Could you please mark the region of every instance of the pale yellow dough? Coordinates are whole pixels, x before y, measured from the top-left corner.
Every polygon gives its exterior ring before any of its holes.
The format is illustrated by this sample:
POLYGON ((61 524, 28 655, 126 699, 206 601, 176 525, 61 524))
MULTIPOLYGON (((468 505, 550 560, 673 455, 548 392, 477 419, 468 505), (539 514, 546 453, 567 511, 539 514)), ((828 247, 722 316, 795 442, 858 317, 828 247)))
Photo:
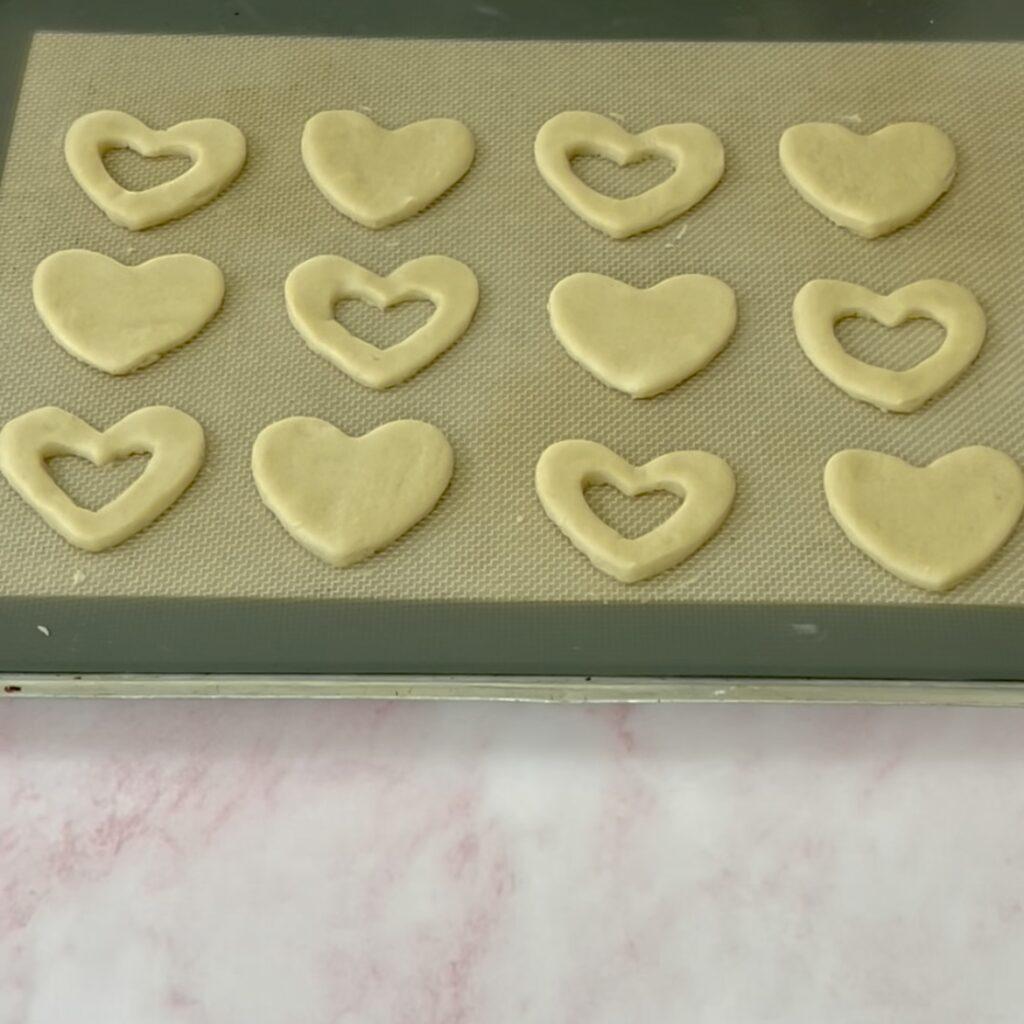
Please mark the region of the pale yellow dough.
POLYGON ((124 374, 147 365, 197 335, 220 307, 224 292, 224 277, 216 264, 192 254, 165 255, 136 266, 126 266, 102 254, 85 250, 65 250, 50 255, 39 264, 33 277, 33 298, 39 315, 57 342, 78 359, 109 374, 124 374))
POLYGON ((549 296, 548 309, 553 330, 568 354, 605 384, 637 398, 650 397, 670 389, 705 366, 727 344, 736 324, 736 299, 731 287, 714 277, 694 274, 669 278, 647 289, 638 289, 616 279, 593 273, 578 273, 559 281, 549 296))
POLYGON ((806 123, 786 129, 780 140, 779 155, 784 174, 801 196, 829 219, 866 239, 885 235, 913 221, 933 205, 952 183, 956 168, 956 153, 952 142, 938 127, 918 122, 892 124, 870 135, 858 134, 841 125, 829 123, 806 123))
POLYGON ((1024 474, 1015 461, 1001 451, 975 445, 945 455, 921 469, 890 455, 867 450, 846 450, 833 455, 824 469, 824 487, 830 510, 850 541, 892 574, 913 585, 929 591, 946 591, 986 564, 1011 535, 1024 509, 1024 474))
POLYGON ((245 162, 246 146, 244 135, 230 123, 217 119, 202 119, 183 122, 164 130, 154 130, 127 113, 101 110, 81 116, 70 126, 65 139, 65 155, 70 171, 87 195, 114 223, 132 230, 141 230, 184 216, 213 199, 235 179, 245 162), (178 177, 141 191, 126 190, 111 177, 102 159, 111 149, 130 148, 144 157, 187 156, 193 161, 191 167, 178 177))
POLYGON ((252 473, 261 498, 293 538, 322 560, 337 567, 352 565, 387 546, 428 515, 448 486, 453 468, 453 452, 442 431, 421 421, 406 420, 389 422, 361 437, 350 437, 326 421, 309 417, 293 417, 270 424, 258 436, 252 450, 252 473))
POLYGON ((667 453, 637 468, 606 447, 588 440, 564 440, 547 447, 537 462, 535 478, 536 490, 545 512, 566 536, 600 570, 622 582, 630 583, 649 578, 684 561, 716 532, 729 514, 735 491, 735 478, 728 464, 716 455, 701 451, 682 451, 667 453), (602 521, 589 506, 584 493, 588 485, 609 484, 630 497, 661 489, 683 498, 683 504, 660 526, 637 538, 626 538, 602 521))
POLYGON ((291 322, 310 348, 364 386, 384 390, 413 376, 449 348, 466 331, 477 306, 479 291, 475 274, 461 262, 438 254, 410 260, 384 278, 340 256, 324 255, 311 258, 292 270, 285 283, 286 305, 291 322), (343 299, 358 298, 380 309, 415 299, 429 300, 436 308, 428 322, 397 344, 384 350, 355 336, 335 319, 335 307, 343 299))
POLYGON ((472 165, 476 146, 470 130, 459 121, 443 118, 420 121, 392 130, 380 127, 365 115, 349 109, 318 112, 305 125, 300 146, 305 167, 319 190, 336 209, 366 227, 382 228, 399 222, 423 210, 459 180, 472 165))
POLYGON ((57 533, 76 546, 94 552, 115 546, 144 528, 174 503, 195 477, 204 459, 205 444, 202 426, 185 413, 169 407, 157 406, 138 409, 101 433, 77 417, 57 407, 41 407, 9 421, 0 432, 0 471, 11 485, 57 533), (75 455, 100 466, 137 454, 152 455, 142 474, 117 497, 98 510, 87 510, 75 504, 50 476, 45 461, 56 456, 75 455))
POLYGON ((596 113, 575 111, 556 114, 540 128, 535 141, 535 162, 545 181, 570 209, 591 226, 619 240, 668 223, 702 200, 719 182, 724 169, 724 150, 716 134, 702 125, 691 123, 661 125, 635 135, 614 121, 596 113), (590 188, 573 171, 571 161, 576 156, 602 156, 622 166, 652 157, 666 157, 675 167, 668 179, 638 195, 622 199, 610 197, 590 188))
POLYGON ((797 339, 808 358, 827 378, 851 396, 890 412, 910 413, 950 386, 977 356, 985 337, 986 321, 983 310, 969 290, 951 282, 933 279, 913 283, 884 296, 847 281, 818 280, 807 283, 794 298, 793 315, 797 339), (835 322, 850 316, 869 317, 890 328, 913 318, 929 318, 944 326, 947 335, 937 351, 907 370, 895 371, 864 362, 847 353, 834 334, 835 322))

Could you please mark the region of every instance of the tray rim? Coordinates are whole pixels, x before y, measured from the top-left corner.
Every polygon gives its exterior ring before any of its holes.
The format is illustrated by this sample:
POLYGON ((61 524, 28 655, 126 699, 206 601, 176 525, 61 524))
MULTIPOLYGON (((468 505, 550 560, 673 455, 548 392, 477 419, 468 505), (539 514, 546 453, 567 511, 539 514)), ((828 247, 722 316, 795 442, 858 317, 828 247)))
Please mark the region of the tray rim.
POLYGON ((562 704, 633 703, 800 704, 996 707, 1024 707, 1024 682, 982 683, 939 681, 801 679, 780 681, 761 679, 587 677, 418 676, 198 675, 193 676, 0 673, 0 694, 7 698, 70 698, 173 699, 190 698, 277 699, 472 700, 562 704))

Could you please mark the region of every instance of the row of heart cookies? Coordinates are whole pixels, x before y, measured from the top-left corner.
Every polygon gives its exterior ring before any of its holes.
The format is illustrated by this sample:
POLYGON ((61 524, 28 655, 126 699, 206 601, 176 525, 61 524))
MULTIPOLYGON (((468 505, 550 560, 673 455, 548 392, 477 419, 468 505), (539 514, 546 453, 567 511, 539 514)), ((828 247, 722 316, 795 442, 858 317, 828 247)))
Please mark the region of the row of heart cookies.
MULTIPOLYGON (((143 230, 186 215, 211 201, 234 181, 245 163, 247 146, 244 134, 229 122, 215 118, 192 119, 158 131, 123 111, 99 110, 75 119, 65 135, 64 152, 71 173, 87 195, 114 223, 131 230, 143 230), (191 160, 190 168, 175 178, 144 190, 127 190, 111 176, 104 163, 105 155, 114 149, 131 149, 143 157, 184 156, 191 160)), ((413 123, 391 133, 357 111, 321 111, 306 122, 301 141, 302 160, 317 187, 335 208, 366 227, 381 228, 400 221, 424 209, 465 174, 472 162, 476 148, 472 134, 460 122, 445 118, 413 123)))
MULTIPOLYGON (((613 238, 626 238, 670 222, 694 206, 717 185, 725 169, 724 149, 716 133, 695 123, 663 124, 634 135, 612 119, 591 112, 567 111, 550 118, 537 133, 534 149, 537 167, 547 184, 582 220, 613 238), (624 165, 655 157, 667 158, 674 167, 668 179, 636 196, 614 199, 589 187, 573 172, 573 158, 598 155, 624 165)), ((157 131, 123 111, 100 110, 78 117, 65 136, 65 156, 71 172, 88 196, 113 222, 135 231, 184 216, 213 199, 237 177, 246 159, 246 138, 234 125, 216 118, 197 119, 157 131), (191 168, 170 181, 139 191, 126 190, 113 179, 103 162, 106 152, 127 147, 146 157, 181 155, 191 158, 191 168)), ((869 239, 892 232, 920 216, 951 186, 957 159, 952 142, 939 128, 919 122, 893 124, 867 136, 830 122, 790 126, 780 138, 779 156, 783 172, 800 195, 832 221, 869 239)), ((470 130, 458 120, 437 117, 388 131, 355 110, 321 111, 306 122, 301 139, 302 159, 317 188, 336 209, 363 226, 382 229, 426 208, 463 177, 474 160, 475 142, 470 130)))
MULTIPOLYGON (((392 543, 433 510, 449 482, 455 465, 451 446, 439 428, 413 419, 389 422, 361 437, 350 437, 325 420, 293 416, 264 427, 254 442, 250 464, 259 496, 289 534, 315 555, 334 566, 350 566, 392 543)), ((13 488, 67 541, 92 552, 112 547, 141 530, 172 505, 195 478, 205 457, 203 427, 181 410, 156 405, 135 411, 102 433, 62 408, 44 406, 11 420, 0 431, 0 470, 13 488), (152 456, 141 475, 117 497, 95 512, 76 505, 47 471, 47 459, 71 454, 101 465, 137 454, 152 456)), ((849 540, 900 579, 927 590, 945 591, 984 565, 1011 535, 1024 509, 1024 474, 1012 458, 994 449, 975 445, 952 452, 919 469, 885 453, 849 449, 831 456, 824 469, 824 488, 830 510, 849 540)), ((549 446, 538 459, 534 484, 546 514, 597 568, 626 584, 646 579, 680 564, 714 535, 729 515, 735 492, 735 475, 726 460, 705 451, 674 451, 637 468, 600 443, 567 439, 549 446), (587 502, 586 489, 595 485, 610 485, 631 496, 661 489, 679 496, 683 503, 665 522, 638 538, 626 538, 600 519, 587 502)))
MULTIPOLYGON (((311 349, 367 387, 383 389, 408 379, 461 338, 475 314, 479 293, 478 280, 467 265, 444 255, 430 255, 409 261, 384 278, 340 256, 317 256, 295 267, 285 282, 284 295, 290 320, 311 349), (417 298, 431 303, 435 310, 426 324, 387 350, 356 337, 334 317, 337 303, 355 297, 380 308, 417 298)), ((224 275, 214 263, 198 255, 183 253, 166 255, 129 267, 101 253, 78 249, 55 252, 40 262, 33 276, 32 293, 37 312, 56 342, 82 362, 117 376, 148 366, 165 353, 196 337, 220 309, 225 291, 224 275)))
MULTIPOLYGON (((848 282, 818 279, 805 285, 795 297, 793 315, 797 338, 805 353, 824 375, 850 395, 890 411, 911 412, 950 384, 977 356, 985 336, 985 314, 969 291, 949 281, 921 280, 885 296, 848 282), (947 333, 938 351, 908 370, 894 371, 864 363, 845 352, 835 335, 835 322, 848 316, 868 316, 890 327, 916 316, 934 319, 947 333)), ((466 265, 447 256, 433 255, 410 260, 384 278, 340 256, 322 255, 303 262, 288 275, 284 291, 290 321, 312 350, 367 387, 386 388, 408 379, 450 347, 468 329, 479 299, 478 279, 466 265), (428 322, 398 344, 383 350, 349 332, 334 316, 337 303, 354 297, 381 308, 412 299, 428 300, 435 308, 428 322)), ((171 254, 131 267, 89 250, 64 250, 42 260, 33 277, 33 299, 41 318, 54 338, 75 357, 110 374, 123 374, 152 363, 162 354, 194 337, 216 313, 224 297, 224 275, 212 262, 192 254, 171 254)), ((650 397, 670 389, 705 366, 730 340, 737 318, 734 290, 717 278, 698 274, 678 275, 643 290, 601 274, 581 273, 564 278, 551 290, 547 306, 553 331, 569 355, 607 385, 636 397, 650 397)))

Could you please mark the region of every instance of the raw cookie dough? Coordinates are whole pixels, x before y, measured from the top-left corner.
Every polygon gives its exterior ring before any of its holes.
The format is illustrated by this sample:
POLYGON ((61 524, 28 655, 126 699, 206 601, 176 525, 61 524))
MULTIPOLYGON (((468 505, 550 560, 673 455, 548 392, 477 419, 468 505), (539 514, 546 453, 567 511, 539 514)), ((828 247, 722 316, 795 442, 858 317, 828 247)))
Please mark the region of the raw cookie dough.
POLYGON ((57 407, 41 407, 9 421, 0 432, 0 471, 15 490, 67 541, 93 553, 117 545, 145 527, 173 504, 194 479, 205 457, 204 430, 191 416, 171 407, 155 406, 138 409, 101 433, 79 418, 57 407), (75 504, 50 476, 45 461, 55 456, 76 455, 100 466, 137 454, 152 455, 142 474, 118 496, 98 510, 87 510, 75 504))
POLYGON ((319 112, 306 123, 301 140, 301 153, 307 170, 319 190, 337 210, 366 227, 382 228, 403 220, 423 210, 467 173, 475 154, 474 138, 467 127, 454 119, 432 119, 412 123, 392 131, 382 128, 364 115, 351 109, 319 112))
POLYGON ((246 139, 236 127, 223 120, 209 118, 183 122, 164 130, 153 130, 131 115, 116 111, 102 110, 81 116, 70 126, 65 139, 65 156, 72 174, 89 197, 114 223, 132 230, 141 230, 181 217, 210 201, 228 186, 240 172, 246 157, 246 139), (144 157, 187 156, 193 161, 192 166, 178 177, 141 191, 126 190, 111 177, 104 164, 104 155, 112 149, 129 148, 144 157))
POLYGON ((952 142, 940 129, 925 123, 909 122, 890 125, 870 135, 860 135, 836 123, 807 123, 788 128, 780 139, 779 154, 784 174, 802 197, 830 220, 865 238, 883 236, 913 221, 924 212, 951 186, 956 170, 956 153, 952 142))
POLYGON ((429 424, 412 420, 391 421, 360 437, 350 437, 326 421, 309 417, 293 417, 270 424, 258 436, 252 449, 252 472, 261 498, 293 538, 322 560, 334 566, 349 566, 386 547, 432 511, 448 484, 453 470, 453 452, 442 431, 429 424))
POLYGON ((477 306, 479 291, 475 274, 463 263, 440 254, 411 259, 384 278, 340 256, 324 255, 307 260, 292 270, 285 283, 285 299, 290 320, 310 348, 357 381, 370 388, 386 389, 413 376, 451 346, 466 331, 477 306), (436 308, 428 322, 397 344, 385 350, 356 337, 334 318, 337 302, 355 297, 381 309, 416 299, 429 300, 436 308))
POLYGON ((988 562, 1013 531, 1024 509, 1024 474, 1015 461, 1001 451, 977 445, 948 453, 921 469, 890 455, 866 450, 844 450, 832 456, 824 469, 824 487, 830 510, 850 541, 884 568, 906 582, 929 591, 946 591, 988 562))
POLYGON ((724 152, 719 138, 706 127, 692 123, 661 125, 637 134, 630 133, 614 121, 593 112, 563 112, 549 119, 540 129, 535 140, 535 160, 544 180, 569 208, 590 225, 614 238, 622 239, 668 223, 695 205, 715 187, 724 171, 724 152), (636 196, 619 199, 592 190, 573 171, 571 161, 576 156, 602 156, 622 166, 659 155, 672 161, 675 169, 668 179, 636 196))
POLYGON ((195 337, 219 309, 224 295, 224 277, 216 265, 200 256, 186 254, 165 255, 136 266, 126 266, 102 254, 76 248, 55 253, 40 262, 33 277, 33 297, 37 311, 55 340, 76 358, 110 374, 124 374, 153 362, 167 351, 195 337))
POLYGON ((637 398, 654 396, 675 386, 705 366, 727 344, 736 324, 736 299, 731 287, 713 277, 695 274, 672 277, 646 289, 639 289, 601 274, 578 273, 559 281, 549 296, 548 309, 552 328, 569 355, 607 385, 637 398))
POLYGON ((793 315, 797 339, 808 358, 827 378, 851 396, 891 412, 910 413, 950 386, 976 357, 985 338, 986 317, 973 295, 966 289, 952 282, 933 279, 911 283, 885 297, 856 284, 833 280, 818 280, 807 283, 794 298, 793 315), (833 332, 836 322, 850 316, 869 317, 890 328, 913 318, 930 318, 945 328, 946 335, 939 350, 907 370, 895 371, 864 362, 847 353, 833 332))
POLYGON ((551 445, 542 454, 536 466, 536 490, 546 513, 565 535, 600 570, 627 584, 649 578, 684 561, 716 532, 729 513, 736 490, 732 470, 723 459, 704 451, 682 451, 667 453, 637 468, 604 446, 587 440, 564 440, 551 445), (599 484, 611 484, 629 497, 655 490, 664 490, 683 498, 683 503, 664 523, 638 538, 627 539, 609 526, 592 511, 584 495, 586 487, 599 484))

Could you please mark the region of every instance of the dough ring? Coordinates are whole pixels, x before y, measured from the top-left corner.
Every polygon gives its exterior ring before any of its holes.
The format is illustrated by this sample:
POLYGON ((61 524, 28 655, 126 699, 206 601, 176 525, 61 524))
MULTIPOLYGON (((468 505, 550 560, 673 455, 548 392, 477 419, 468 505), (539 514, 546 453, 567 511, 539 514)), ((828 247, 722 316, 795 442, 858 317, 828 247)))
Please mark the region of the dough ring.
POLYGON ((809 204, 837 224, 867 239, 885 235, 915 220, 937 201, 952 183, 956 168, 955 146, 943 132, 929 124, 910 122, 890 125, 870 135, 857 134, 838 124, 812 123, 793 126, 783 133, 778 150, 784 173, 795 189, 809 204))
POLYGON ((384 278, 340 256, 324 255, 310 259, 293 269, 285 282, 285 297, 290 321, 310 348, 357 381, 370 388, 386 389, 413 376, 449 348, 465 332, 475 312, 479 293, 475 274, 461 262, 438 254, 410 260, 384 278), (396 345, 383 349, 357 338, 335 319, 334 310, 337 302, 355 297, 381 309, 416 299, 428 300, 436 310, 426 323, 396 345))
POLYGON ((912 585, 931 591, 946 591, 987 563, 1011 535, 1024 509, 1024 474, 1014 460, 1002 452, 984 446, 966 447, 940 457, 922 469, 885 453, 863 450, 846 450, 833 455, 825 467, 824 486, 829 508, 850 541, 889 572, 912 585))
POLYGON ((474 160, 475 144, 470 130, 460 122, 452 119, 432 119, 412 123, 392 131, 382 128, 364 115, 351 109, 319 112, 306 123, 300 147, 304 163, 317 188, 337 210, 368 228, 381 228, 397 223, 423 210, 462 178, 474 160))
POLYGON ((77 249, 57 252, 40 262, 33 277, 33 297, 38 313, 55 340, 74 357, 96 368, 118 376, 147 365, 199 333, 220 307, 224 292, 224 278, 216 264, 192 254, 165 255, 135 266, 126 266, 100 253, 77 249))
POLYGON ((174 503, 194 479, 204 459, 204 432, 192 417, 171 407, 153 406, 135 411, 101 433, 77 417, 57 407, 41 407, 9 421, 0 432, 0 470, 14 489, 42 516, 45 522, 69 542, 88 551, 99 551, 116 545, 143 529, 174 503), (47 472, 46 460, 54 456, 76 455, 100 467, 133 454, 152 454, 144 472, 113 500, 94 512, 75 504, 47 472))
POLYGON ((240 172, 246 158, 246 143, 243 134, 228 122, 217 119, 204 119, 182 122, 164 130, 153 130, 130 114, 104 110, 82 115, 70 126, 65 139, 65 156, 72 174, 89 197, 114 223, 132 230, 142 230, 183 216, 210 201, 228 186, 240 172), (108 174, 103 158, 108 151, 128 147, 143 157, 177 155, 190 157, 193 165, 178 177, 141 191, 126 190, 108 174))
POLYGON ((808 358, 828 379, 851 396, 888 411, 906 413, 916 410, 931 398, 948 388, 976 357, 985 338, 986 322, 984 313, 970 291, 954 283, 933 279, 913 283, 884 296, 856 284, 833 280, 814 280, 805 285, 794 299, 793 316, 798 341, 808 358), (890 328, 913 318, 930 318, 945 328, 947 334, 938 350, 906 371, 895 371, 864 362, 847 353, 833 333, 836 322, 850 316, 866 316, 890 328))
POLYGON ((679 451, 665 454, 639 467, 630 464, 608 448, 587 440, 564 440, 551 445, 542 454, 536 466, 536 490, 546 513, 565 535, 600 570, 627 584, 649 578, 684 561, 716 532, 730 512, 736 486, 731 468, 723 459, 704 451, 679 451), (606 524, 592 510, 583 495, 587 486, 608 483, 630 497, 656 490, 664 490, 683 498, 683 504, 664 522, 639 538, 627 539, 606 524))
POLYGON ((695 205, 715 187, 724 172, 724 152, 719 138, 707 128, 695 123, 661 125, 635 135, 608 118, 589 112, 562 112, 542 125, 535 140, 536 165, 546 182, 571 210, 593 227, 616 239, 625 238, 668 223, 695 205), (668 158, 675 166, 669 178, 639 195, 622 199, 610 197, 592 189, 576 176, 570 162, 575 156, 598 155, 624 166, 656 155, 668 158))
POLYGON ((259 433, 252 450, 252 473, 261 498, 293 538, 322 560, 334 566, 350 566, 395 541, 432 510, 449 483, 453 467, 453 452, 442 431, 429 424, 413 420, 391 421, 360 437, 350 437, 326 421, 308 417, 293 417, 270 424, 259 433))
POLYGON ((727 344, 736 324, 736 300, 731 287, 716 278, 694 274, 669 278, 647 289, 637 289, 616 279, 593 273, 578 273, 559 281, 549 296, 548 309, 553 331, 569 355, 605 384, 637 398, 650 397, 670 389, 705 366, 727 344))

